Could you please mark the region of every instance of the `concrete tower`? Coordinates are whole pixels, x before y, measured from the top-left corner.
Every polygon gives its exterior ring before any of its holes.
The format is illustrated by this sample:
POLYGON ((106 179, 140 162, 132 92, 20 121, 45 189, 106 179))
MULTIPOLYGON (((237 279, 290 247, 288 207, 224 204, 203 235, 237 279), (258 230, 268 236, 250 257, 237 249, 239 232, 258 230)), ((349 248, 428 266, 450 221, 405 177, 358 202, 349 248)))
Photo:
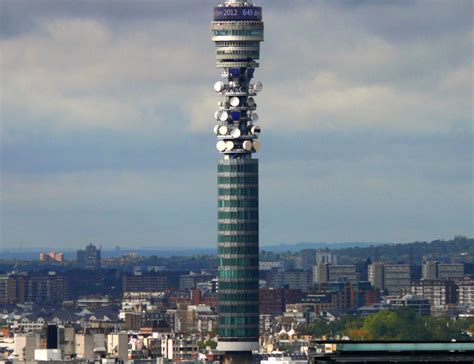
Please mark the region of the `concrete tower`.
POLYGON ((258 63, 260 52, 260 43, 263 39, 262 9, 247 1, 227 0, 214 8, 214 18, 212 24, 212 39, 216 45, 216 65, 222 72, 222 80, 213 85, 215 90, 221 96, 215 116, 217 125, 213 128, 218 140, 216 147, 223 157, 218 163, 218 244, 219 266, 219 338, 218 349, 226 353, 225 363, 250 363, 251 350, 259 350, 259 303, 258 280, 259 247, 258 182, 258 160, 251 156, 260 149, 257 107, 254 97, 262 88, 262 83, 252 81, 258 63))

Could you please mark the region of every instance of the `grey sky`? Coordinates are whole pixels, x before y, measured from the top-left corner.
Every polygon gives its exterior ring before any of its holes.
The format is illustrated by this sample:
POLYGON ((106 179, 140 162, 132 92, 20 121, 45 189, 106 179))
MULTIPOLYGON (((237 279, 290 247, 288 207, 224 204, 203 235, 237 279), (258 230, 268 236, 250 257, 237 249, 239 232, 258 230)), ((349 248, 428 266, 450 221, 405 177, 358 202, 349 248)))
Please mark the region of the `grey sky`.
MULTIPOLYGON (((98 1, 1 0, 2 194, 1 247, 76 248, 90 242, 131 247, 215 246, 216 238, 216 209, 215 144, 212 118, 218 99, 211 87, 217 77, 209 27, 214 1, 186 0, 98 1)), ((266 35, 262 50, 262 67, 256 74, 266 87, 258 98, 262 129, 261 176, 261 245, 307 241, 385 241, 402 242, 451 237, 456 234, 473 235, 472 35, 472 1, 287 1, 263 0, 266 35)))

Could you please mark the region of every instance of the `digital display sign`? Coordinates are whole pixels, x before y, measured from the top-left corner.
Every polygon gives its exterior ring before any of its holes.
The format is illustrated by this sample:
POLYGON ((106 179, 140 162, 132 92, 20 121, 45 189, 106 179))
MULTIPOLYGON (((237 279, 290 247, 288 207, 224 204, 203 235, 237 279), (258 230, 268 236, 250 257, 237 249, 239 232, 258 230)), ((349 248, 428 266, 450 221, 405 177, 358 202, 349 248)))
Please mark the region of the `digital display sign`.
POLYGON ((262 7, 214 7, 214 20, 218 21, 221 20, 262 20, 262 7))

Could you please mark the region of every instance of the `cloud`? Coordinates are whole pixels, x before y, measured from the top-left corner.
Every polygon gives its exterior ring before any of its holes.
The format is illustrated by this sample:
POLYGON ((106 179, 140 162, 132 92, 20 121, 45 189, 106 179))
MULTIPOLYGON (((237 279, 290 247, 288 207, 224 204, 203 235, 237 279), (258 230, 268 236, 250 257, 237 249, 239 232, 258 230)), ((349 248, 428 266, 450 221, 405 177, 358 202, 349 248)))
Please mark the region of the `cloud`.
POLYGON ((199 59, 202 52, 197 46, 180 42, 183 36, 172 39, 168 36, 180 28, 171 21, 151 29, 136 30, 120 37, 103 23, 93 19, 72 18, 43 22, 38 33, 29 33, 2 41, 3 67, 6 72, 2 82, 5 92, 3 98, 6 130, 31 127, 33 123, 42 128, 99 129, 124 130, 135 129, 154 130, 164 126, 163 118, 159 118, 160 109, 165 109, 179 100, 180 95, 188 95, 189 84, 202 78, 201 66, 188 60, 195 58, 199 59), (17 124, 20 119, 23 125, 17 124))
MULTIPOLYGON (((213 118, 218 98, 211 85, 220 78, 215 63, 209 28, 212 4, 206 1, 80 1, 2 1, 0 47, 2 54, 2 243, 64 241, 74 244, 90 238, 111 245, 118 241, 141 241, 145 244, 183 243, 212 246, 215 242, 215 196, 213 118)), ((302 1, 263 0, 266 35, 262 48, 261 68, 255 74, 266 86, 257 99, 261 119, 263 148, 261 153, 262 243, 308 240, 411 240, 472 233, 472 175, 472 1, 302 1)))

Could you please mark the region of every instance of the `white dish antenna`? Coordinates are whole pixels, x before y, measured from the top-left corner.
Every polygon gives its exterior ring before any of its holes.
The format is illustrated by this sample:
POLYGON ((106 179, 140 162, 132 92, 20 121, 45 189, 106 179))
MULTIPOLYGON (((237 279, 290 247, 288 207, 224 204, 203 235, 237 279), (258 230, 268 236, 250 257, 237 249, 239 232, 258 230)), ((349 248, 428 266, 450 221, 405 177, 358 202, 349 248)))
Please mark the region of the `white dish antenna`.
POLYGON ((225 125, 221 126, 218 129, 218 133, 221 135, 227 135, 228 131, 228 130, 227 126, 223 126, 225 125))
POLYGON ((254 147, 255 151, 259 151, 261 149, 261 145, 260 141, 256 140, 253 143, 253 149, 254 147))
POLYGON ((250 151, 252 148, 252 142, 248 140, 247 140, 243 142, 243 149, 247 151, 250 151))
POLYGON ((219 116, 221 112, 222 111, 216 111, 214 115, 215 119, 218 120, 219 120, 219 116))
POLYGON ((253 89, 257 92, 258 92, 262 91, 263 87, 262 81, 261 83, 260 81, 258 82, 255 84, 254 83, 253 89))
POLYGON ((222 121, 226 121, 229 117, 229 115, 227 111, 223 111, 221 112, 220 112, 219 116, 219 120, 222 121))
POLYGON ((221 126, 217 125, 215 126, 214 126, 213 130, 216 135, 220 134, 219 133, 219 127, 221 126))
POLYGON ((252 113, 251 115, 251 119, 254 123, 255 122, 259 120, 259 117, 257 113, 252 113))
POLYGON ((261 128, 259 126, 255 125, 253 126, 252 126, 250 130, 252 132, 250 133, 255 135, 260 133, 261 132, 261 128))
POLYGON ((223 152, 226 148, 226 144, 223 140, 217 142, 216 147, 218 151, 223 152))
POLYGON ((230 151, 231 150, 234 148, 234 143, 231 141, 227 141, 226 143, 225 141, 225 146, 226 150, 230 151))
POLYGON ((214 88, 216 92, 221 92, 224 88, 224 83, 223 81, 219 81, 214 84, 214 88))
POLYGON ((240 129, 236 128, 234 128, 231 132, 231 136, 234 138, 239 138, 241 136, 241 132, 240 129))
POLYGON ((235 107, 239 106, 240 102, 240 99, 239 98, 234 96, 230 98, 230 105, 234 107, 235 107))
POLYGON ((250 108, 251 107, 255 106, 255 102, 253 98, 251 97, 250 96, 247 100, 247 104, 250 108))

